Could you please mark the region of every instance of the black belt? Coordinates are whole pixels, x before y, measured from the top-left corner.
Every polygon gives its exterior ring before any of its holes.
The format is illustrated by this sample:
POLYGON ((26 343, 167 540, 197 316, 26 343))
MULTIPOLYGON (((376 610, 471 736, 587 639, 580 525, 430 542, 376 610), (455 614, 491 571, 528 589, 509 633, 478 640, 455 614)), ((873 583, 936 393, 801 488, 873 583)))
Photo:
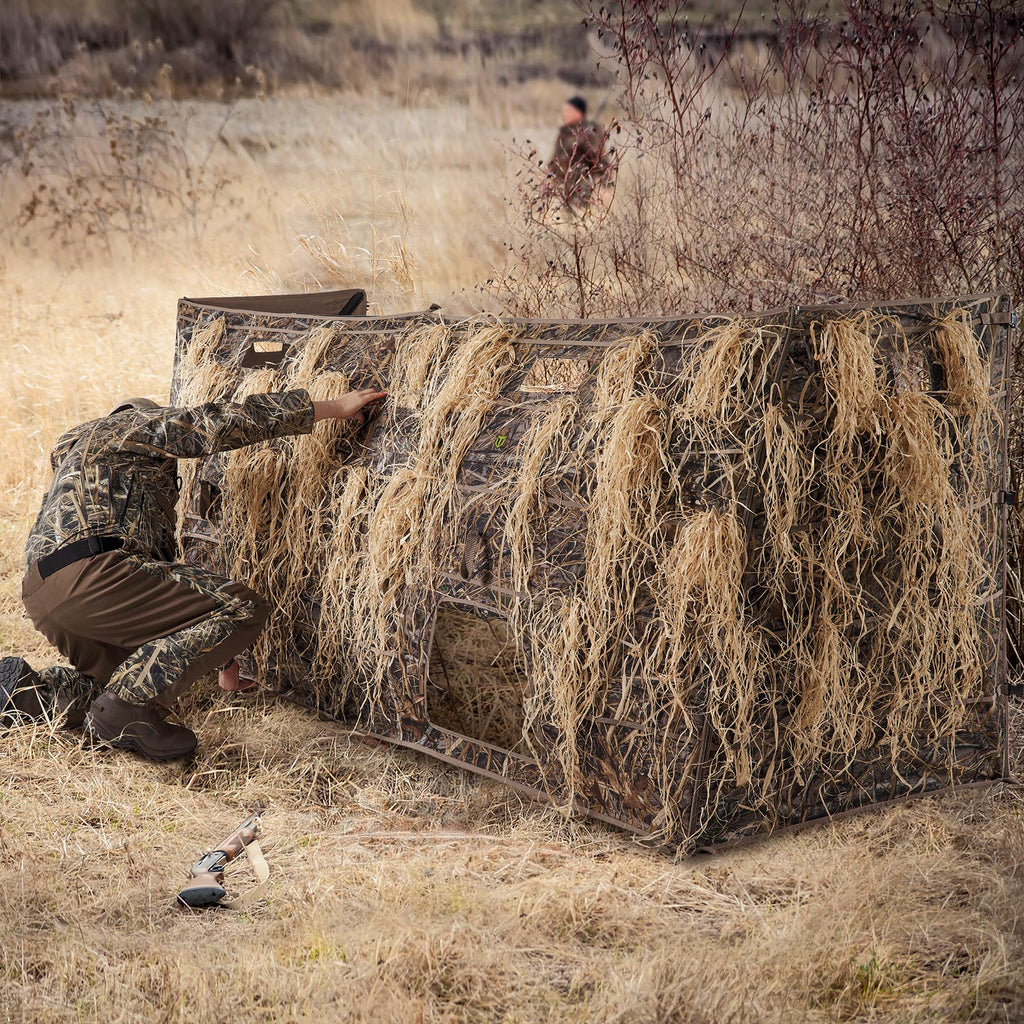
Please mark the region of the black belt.
POLYGON ((61 547, 49 555, 38 560, 37 565, 40 575, 44 579, 61 569, 77 561, 106 552, 122 548, 125 543, 124 538, 109 536, 89 536, 61 547))

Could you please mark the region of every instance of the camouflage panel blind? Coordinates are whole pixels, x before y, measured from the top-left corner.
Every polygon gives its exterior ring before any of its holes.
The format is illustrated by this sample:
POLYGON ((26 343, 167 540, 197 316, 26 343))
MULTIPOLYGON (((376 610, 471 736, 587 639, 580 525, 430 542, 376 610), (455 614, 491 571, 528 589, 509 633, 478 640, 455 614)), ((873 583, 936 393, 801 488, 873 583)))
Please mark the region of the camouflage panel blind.
POLYGON ((174 396, 182 404, 305 386, 316 399, 364 386, 389 390, 387 405, 363 427, 324 421, 307 437, 281 439, 183 467, 181 546, 186 560, 208 565, 265 593, 277 609, 244 668, 252 675, 359 732, 410 746, 680 850, 723 844, 904 797, 997 779, 1006 775, 1006 579, 1009 302, 999 295, 869 307, 853 306, 631 321, 450 320, 437 311, 391 317, 330 317, 217 308, 214 300, 179 303, 174 396))

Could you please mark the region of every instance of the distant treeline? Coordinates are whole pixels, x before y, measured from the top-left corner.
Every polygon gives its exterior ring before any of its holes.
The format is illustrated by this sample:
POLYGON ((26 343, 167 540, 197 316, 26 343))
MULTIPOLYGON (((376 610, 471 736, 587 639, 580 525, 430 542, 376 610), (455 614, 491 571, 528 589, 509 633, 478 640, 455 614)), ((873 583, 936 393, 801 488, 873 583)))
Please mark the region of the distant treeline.
POLYGON ((552 76, 580 85, 600 79, 580 13, 566 0, 541 0, 518 25, 505 16, 490 26, 479 14, 434 13, 414 0, 323 0, 317 7, 301 0, 131 0, 127 3, 39 3, 34 0, 11 0, 0 7, 0 93, 10 96, 36 96, 82 92, 107 96, 127 89, 140 92, 158 89, 178 95, 250 92, 298 83, 316 83, 328 88, 372 88, 384 90, 397 73, 407 82, 411 69, 420 82, 449 88, 486 67, 490 79, 502 83, 552 76))
MULTIPOLYGON (((8 0, 0 6, 0 95, 25 97, 67 94, 111 95, 127 91, 171 96, 244 94, 295 84, 387 92, 407 90, 411 80, 420 88, 450 94, 488 82, 505 87, 538 78, 557 78, 576 88, 611 86, 615 73, 614 45, 598 37, 596 6, 583 0, 534 0, 525 4, 500 0, 86 0, 8 0)), ((709 65, 733 50, 781 52, 789 46, 788 33, 810 34, 814 46, 826 47, 867 9, 885 10, 887 17, 923 39, 934 24, 970 44, 973 33, 991 30, 990 18, 958 16, 925 0, 818 5, 804 3, 746 4, 740 9, 711 0, 677 0, 667 3, 633 0, 601 7, 619 10, 635 32, 668 35, 709 65)), ((1024 30, 1024 18, 1011 3, 999 3, 1000 32, 1024 30)))

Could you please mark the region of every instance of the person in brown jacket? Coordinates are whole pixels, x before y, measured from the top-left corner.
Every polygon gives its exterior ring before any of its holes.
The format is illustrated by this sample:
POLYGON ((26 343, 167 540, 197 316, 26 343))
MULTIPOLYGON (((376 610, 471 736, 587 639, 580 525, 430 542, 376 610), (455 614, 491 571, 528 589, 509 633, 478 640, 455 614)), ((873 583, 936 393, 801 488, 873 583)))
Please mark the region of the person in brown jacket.
POLYGON ((599 125, 587 119, 587 103, 581 96, 573 96, 563 105, 562 124, 557 135, 553 154, 547 165, 543 194, 556 197, 569 209, 585 207, 610 185, 614 170, 606 150, 606 134, 599 125))
POLYGON ((176 459, 198 458, 275 438, 311 432, 316 421, 329 417, 362 421, 365 407, 386 397, 383 392, 362 389, 328 401, 312 401, 305 390, 250 396, 240 403, 216 402, 192 408, 162 407, 144 398, 120 404, 107 416, 73 428, 59 439, 51 455, 54 477, 27 542, 23 602, 34 625, 71 663, 35 672, 21 657, 0 658, 0 725, 22 718, 63 719, 68 726, 82 725, 93 741, 134 751, 153 760, 167 760, 191 754, 198 740, 191 730, 165 721, 162 712, 204 674, 220 666, 223 689, 240 688, 234 657, 256 640, 270 612, 265 600, 245 585, 175 561, 176 459))

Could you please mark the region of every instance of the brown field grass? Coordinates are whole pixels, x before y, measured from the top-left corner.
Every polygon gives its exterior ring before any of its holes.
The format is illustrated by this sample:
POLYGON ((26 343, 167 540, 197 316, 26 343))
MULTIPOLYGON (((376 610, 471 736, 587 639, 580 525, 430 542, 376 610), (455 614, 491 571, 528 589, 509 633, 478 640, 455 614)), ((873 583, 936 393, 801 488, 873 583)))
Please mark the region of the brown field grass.
MULTIPOLYGON (((778 837, 723 854, 673 863, 603 826, 566 819, 491 783, 406 752, 366 745, 297 709, 252 699, 221 700, 211 679, 189 698, 182 714, 201 734, 195 762, 164 766, 80 747, 76 736, 21 729, 4 736, 0 759, 0 1021, 333 1021, 902 1022, 1023 1020, 1024 801, 1011 785, 932 798, 778 837), (171 901, 197 851, 229 831, 256 805, 262 806, 272 877, 264 898, 244 914, 182 912, 171 901)), ((18 596, 22 543, 47 477, 45 453, 61 428, 105 411, 119 395, 167 396, 177 296, 333 284, 366 284, 382 309, 411 308, 433 300, 466 311, 485 299, 473 290, 500 260, 506 163, 500 144, 527 133, 545 139, 564 86, 539 82, 514 97, 481 97, 470 104, 394 105, 367 98, 290 96, 240 102, 226 122, 221 105, 117 107, 132 117, 157 109, 196 161, 207 152, 216 201, 202 207, 200 232, 190 231, 173 204, 154 201, 137 231, 86 235, 81 217, 58 230, 11 220, 44 171, 0 185, 0 315, 6 328, 0 396, 0 645, 41 665, 53 657, 23 616, 18 596)), ((9 104, 3 116, 27 125, 38 108, 9 104)), ((243 860, 228 870, 231 887, 245 888, 251 877, 243 860)), ((78 166, 91 166, 86 136, 70 151, 78 166)))

